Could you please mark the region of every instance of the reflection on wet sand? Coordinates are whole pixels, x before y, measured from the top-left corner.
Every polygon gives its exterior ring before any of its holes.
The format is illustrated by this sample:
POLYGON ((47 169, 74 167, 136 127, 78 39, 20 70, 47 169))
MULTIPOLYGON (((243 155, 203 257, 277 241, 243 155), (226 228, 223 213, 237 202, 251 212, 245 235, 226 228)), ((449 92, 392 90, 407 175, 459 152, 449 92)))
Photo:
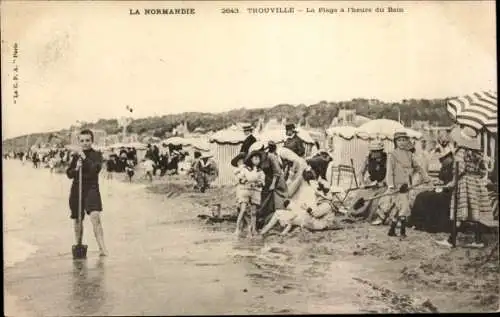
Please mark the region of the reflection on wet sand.
POLYGON ((69 308, 72 313, 79 315, 85 315, 97 313, 102 311, 101 308, 106 302, 108 295, 105 289, 105 267, 103 258, 99 258, 96 262, 94 268, 89 270, 87 260, 73 260, 72 290, 71 297, 69 301, 69 308))

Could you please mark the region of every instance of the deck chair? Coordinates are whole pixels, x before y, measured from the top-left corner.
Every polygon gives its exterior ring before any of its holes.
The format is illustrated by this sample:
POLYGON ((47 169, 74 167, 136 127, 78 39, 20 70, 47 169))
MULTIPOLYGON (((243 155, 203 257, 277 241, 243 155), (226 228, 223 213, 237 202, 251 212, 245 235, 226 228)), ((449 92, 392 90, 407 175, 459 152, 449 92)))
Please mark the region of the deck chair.
POLYGON ((340 187, 341 175, 352 175, 351 181, 353 178, 355 184, 355 188, 349 188, 345 191, 343 191, 343 195, 341 192, 332 191, 332 195, 334 198, 334 203, 338 204, 347 210, 347 206, 345 204, 347 198, 350 192, 359 188, 359 186, 353 161, 351 158, 350 161, 351 165, 340 164, 336 166, 332 166, 331 173, 331 187, 340 187), (337 172, 336 183, 334 180, 334 173, 337 172))

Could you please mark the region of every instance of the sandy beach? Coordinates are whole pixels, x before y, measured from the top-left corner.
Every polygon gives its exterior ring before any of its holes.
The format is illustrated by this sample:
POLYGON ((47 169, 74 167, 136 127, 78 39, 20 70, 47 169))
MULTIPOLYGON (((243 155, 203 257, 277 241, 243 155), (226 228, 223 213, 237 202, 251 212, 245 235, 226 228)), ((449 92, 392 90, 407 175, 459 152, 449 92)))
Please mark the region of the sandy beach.
MULTIPOLYGON (((451 250, 440 247, 434 241, 446 236, 410 230, 406 240, 390 239, 386 234, 387 228, 362 224, 344 223, 345 229, 313 233, 295 230, 287 237, 277 236, 276 232, 263 239, 236 239, 233 234, 235 224, 231 222, 211 223, 197 217, 211 204, 220 203, 225 214, 234 213, 234 193, 232 188, 213 188, 203 194, 194 192, 191 181, 182 176, 171 176, 148 183, 137 178, 132 185, 124 181, 121 175, 116 175, 115 180, 101 180, 105 210, 103 218, 110 256, 101 260, 97 255, 96 247, 88 221, 84 239, 89 245, 89 257, 83 264, 71 261, 72 232, 66 209, 67 193, 36 189, 43 206, 31 205, 27 199, 7 209, 6 226, 15 224, 13 219, 25 213, 23 227, 11 233, 23 243, 33 245, 35 252, 27 252, 27 256, 5 269, 6 311, 16 316, 21 307, 40 315, 116 315, 265 313, 391 313, 444 312, 489 312, 498 310, 498 252, 488 259, 494 236, 490 236, 488 246, 483 250, 459 248, 451 250)), ((12 172, 26 174, 45 184, 70 187, 63 174, 51 174, 46 170, 36 170, 9 162, 12 172)), ((5 180, 8 194, 14 195, 20 185, 6 174, 5 180)), ((34 190, 24 184, 25 191, 34 190)))

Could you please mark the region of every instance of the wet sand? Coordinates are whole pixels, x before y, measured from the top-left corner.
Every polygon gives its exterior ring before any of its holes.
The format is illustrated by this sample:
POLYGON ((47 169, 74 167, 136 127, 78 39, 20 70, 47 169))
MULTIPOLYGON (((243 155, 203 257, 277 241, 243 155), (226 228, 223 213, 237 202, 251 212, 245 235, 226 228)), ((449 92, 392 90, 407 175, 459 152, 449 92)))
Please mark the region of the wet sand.
MULTIPOLYGON (((105 210, 102 216, 110 257, 99 258, 89 221, 85 223, 85 243, 89 245, 89 259, 75 262, 71 259, 72 229, 67 206, 67 198, 70 182, 61 174, 52 174, 47 170, 35 170, 16 161, 4 161, 4 189, 4 196, 9 199, 4 212, 4 233, 26 248, 18 248, 25 256, 16 255, 15 250, 6 248, 4 258, 11 259, 11 265, 5 268, 5 288, 10 296, 6 303, 6 312, 16 316, 13 310, 20 308, 38 315, 109 315, 198 314, 323 313, 468 311, 492 311, 484 296, 473 301, 478 292, 462 295, 462 289, 446 291, 423 285, 424 275, 414 278, 426 260, 440 256, 456 257, 460 251, 443 250, 433 245, 429 237, 422 233, 411 231, 408 241, 390 240, 384 234, 386 229, 356 225, 347 230, 314 233, 293 232, 289 238, 271 236, 264 239, 245 240, 233 238, 234 223, 207 224, 197 218, 205 206, 214 202, 222 203, 225 212, 230 212, 234 195, 229 189, 212 189, 204 194, 194 193, 190 182, 179 177, 171 177, 149 185, 137 179, 132 185, 118 180, 100 180, 105 210), (32 182, 22 184, 15 177, 31 177, 32 182)), ((490 281, 482 286, 483 292, 497 279, 496 293, 488 299, 498 302, 498 268, 495 274, 489 273, 490 281)))

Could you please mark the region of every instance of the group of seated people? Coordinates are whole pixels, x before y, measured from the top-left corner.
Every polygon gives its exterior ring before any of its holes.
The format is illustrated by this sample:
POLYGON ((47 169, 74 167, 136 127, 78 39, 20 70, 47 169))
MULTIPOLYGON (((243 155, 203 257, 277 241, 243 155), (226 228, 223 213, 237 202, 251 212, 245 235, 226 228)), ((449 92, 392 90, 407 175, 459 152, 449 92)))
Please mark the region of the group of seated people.
MULTIPOLYGON (((344 206, 336 199, 334 187, 327 181, 326 168, 331 162, 331 157, 323 151, 306 160, 306 165, 300 169, 301 178, 304 182, 296 195, 286 193, 284 197, 277 197, 276 184, 283 175, 281 155, 272 144, 245 155, 241 155, 233 160, 238 180, 237 196, 240 213, 237 222, 236 234, 240 234, 244 218, 241 214, 241 209, 249 210, 250 216, 249 232, 254 235, 260 227, 260 233, 265 234, 279 224, 284 228, 282 233, 286 234, 295 226, 311 230, 319 230, 340 228, 337 215, 343 215, 353 220, 358 219, 368 221, 375 225, 385 224, 389 226, 388 236, 406 238, 408 227, 431 232, 450 232, 453 215, 454 192, 457 187, 457 220, 459 224, 472 223, 474 228, 479 226, 479 215, 483 212, 494 212, 498 220, 498 207, 493 210, 490 194, 496 192, 496 181, 488 179, 488 175, 495 175, 492 171, 492 164, 485 163, 481 151, 464 132, 462 140, 457 140, 456 148, 445 144, 439 154, 441 166, 438 179, 432 179, 428 176, 425 164, 417 154, 406 132, 397 132, 394 136, 395 150, 386 154, 382 143, 377 141, 371 142, 369 153, 361 172, 359 188, 351 192, 354 196, 351 205, 344 206), (269 212, 265 212, 266 196, 261 194, 266 190, 274 195, 274 204, 269 212), (281 170, 266 174, 265 167, 270 158, 276 160, 276 164, 281 170), (454 165, 458 161, 459 175, 454 175, 454 165), (399 223, 399 234, 395 231, 399 223), (294 204, 296 201, 309 203, 294 204), (303 196, 305 192, 309 192, 308 197, 303 196)), ((475 244, 482 245, 479 229, 475 229, 475 244)), ((285 188, 290 186, 290 180, 285 180, 285 188)), ((444 243, 449 245, 449 239, 444 243)))

